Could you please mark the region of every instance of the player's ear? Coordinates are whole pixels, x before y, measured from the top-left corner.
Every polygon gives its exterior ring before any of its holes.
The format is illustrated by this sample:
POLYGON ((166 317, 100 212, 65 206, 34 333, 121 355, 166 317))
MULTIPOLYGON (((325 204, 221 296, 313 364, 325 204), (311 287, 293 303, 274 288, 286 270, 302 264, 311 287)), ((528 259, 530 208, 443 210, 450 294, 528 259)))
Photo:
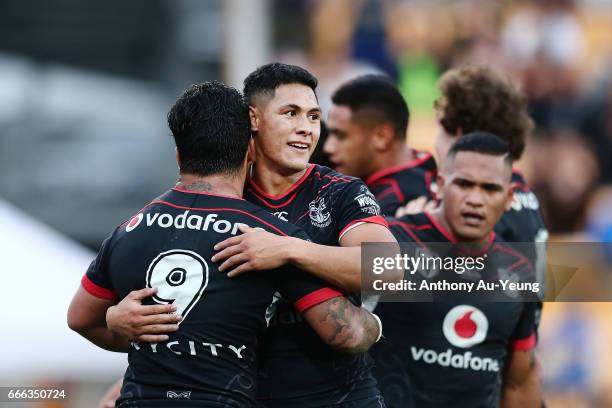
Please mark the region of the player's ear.
POLYGON ((505 211, 509 211, 511 209, 514 197, 515 192, 517 188, 517 184, 515 182, 511 182, 508 191, 506 199, 505 211))
POLYGON ((445 179, 441 172, 438 172, 436 176, 436 182, 437 188, 435 196, 437 200, 442 200, 443 196, 443 193, 444 189, 445 179))
POLYGON ((395 138, 395 134, 394 130, 391 125, 387 124, 383 124, 376 127, 374 131, 373 138, 374 147, 378 150, 384 151, 389 149, 393 144, 395 138))
POLYGON ((244 173, 245 178, 249 177, 249 175, 252 165, 250 159, 249 160, 250 155, 248 149, 247 150, 245 153, 245 156, 242 167, 243 175, 244 173))
POLYGON ((178 149, 179 148, 175 147, 175 158, 180 172, 181 162, 181 161, 178 149))
POLYGON ((251 124, 251 132, 255 132, 259 130, 259 122, 260 122, 257 108, 253 106, 249 106, 249 113, 251 124))
POLYGON ((255 161, 255 142, 253 137, 251 137, 249 141, 247 153, 247 161, 250 163, 254 163, 255 161))

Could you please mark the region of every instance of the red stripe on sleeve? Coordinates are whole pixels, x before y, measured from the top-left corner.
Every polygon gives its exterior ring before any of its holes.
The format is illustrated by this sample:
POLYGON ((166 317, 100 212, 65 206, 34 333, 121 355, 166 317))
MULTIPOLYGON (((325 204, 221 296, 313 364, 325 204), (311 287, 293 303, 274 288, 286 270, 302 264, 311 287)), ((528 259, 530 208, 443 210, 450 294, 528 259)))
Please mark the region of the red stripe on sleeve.
POLYGON ((108 300, 115 300, 118 298, 114 291, 100 286, 96 284, 89 279, 86 274, 82 277, 81 283, 83 287, 87 292, 96 297, 108 300))
POLYGON ((511 345, 514 350, 528 350, 533 348, 536 344, 536 337, 535 333, 532 333, 529 337, 522 339, 514 340, 511 345))
POLYGON ((351 222, 346 226, 342 229, 339 235, 339 239, 342 237, 345 232, 356 224, 361 223, 372 223, 381 225, 389 229, 389 225, 385 218, 381 216, 370 216, 372 217, 362 218, 364 219, 355 220, 351 222))
POLYGON ((300 313, 310 308, 323 302, 336 297, 343 296, 342 293, 332 288, 327 287, 319 289, 304 296, 295 302, 294 306, 300 313))

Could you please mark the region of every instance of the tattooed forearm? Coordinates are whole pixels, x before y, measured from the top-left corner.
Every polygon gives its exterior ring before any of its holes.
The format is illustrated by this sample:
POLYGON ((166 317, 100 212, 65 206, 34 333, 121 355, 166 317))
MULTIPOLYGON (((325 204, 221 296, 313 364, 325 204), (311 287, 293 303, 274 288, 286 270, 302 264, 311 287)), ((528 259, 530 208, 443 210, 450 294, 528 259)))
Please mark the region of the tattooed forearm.
POLYGON ((377 322, 370 312, 363 308, 353 305, 349 300, 344 297, 339 297, 330 300, 321 305, 318 311, 318 323, 324 328, 327 335, 324 340, 332 347, 340 351, 351 354, 356 354, 365 352, 374 344, 379 334, 379 327, 377 322))

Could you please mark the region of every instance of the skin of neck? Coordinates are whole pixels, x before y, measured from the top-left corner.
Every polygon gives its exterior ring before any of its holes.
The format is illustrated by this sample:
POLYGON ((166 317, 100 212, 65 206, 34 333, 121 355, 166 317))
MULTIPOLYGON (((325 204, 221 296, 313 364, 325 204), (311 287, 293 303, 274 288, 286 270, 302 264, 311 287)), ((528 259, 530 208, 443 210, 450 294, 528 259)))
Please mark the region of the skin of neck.
POLYGON ((257 160, 253 166, 253 174, 252 178, 255 183, 267 193, 271 195, 279 195, 285 192, 289 189, 304 175, 308 168, 298 171, 289 170, 285 171, 275 168, 277 166, 265 165, 262 160, 257 160))
POLYGON ((176 187, 187 190, 197 192, 209 192, 215 194, 231 196, 242 198, 244 186, 244 182, 246 175, 246 166, 245 169, 235 174, 217 174, 204 176, 188 173, 180 173, 179 178, 176 184, 176 187))
POLYGON ((404 141, 394 141, 390 146, 390 148, 384 151, 375 153, 375 157, 372 161, 372 166, 369 170, 368 175, 366 178, 379 171, 405 164, 414 159, 414 155, 412 151, 404 141))

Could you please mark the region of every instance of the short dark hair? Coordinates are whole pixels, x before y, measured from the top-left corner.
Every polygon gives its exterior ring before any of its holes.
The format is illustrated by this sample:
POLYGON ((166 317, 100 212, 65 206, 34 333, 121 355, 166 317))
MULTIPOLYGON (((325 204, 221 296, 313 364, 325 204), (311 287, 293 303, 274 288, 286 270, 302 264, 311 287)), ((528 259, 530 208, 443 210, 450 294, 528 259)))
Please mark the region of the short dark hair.
POLYGON ((218 81, 210 81, 192 85, 179 97, 168 113, 167 118, 168 124, 176 143, 180 159, 180 173, 189 173, 205 176, 213 174, 227 174, 236 173, 244 163, 250 137, 250 122, 247 103, 239 91, 218 81))
POLYGON ((364 75, 349 81, 340 86, 332 95, 332 102, 337 105, 349 107, 352 112, 356 112, 362 110, 372 111, 381 121, 391 123, 394 127, 396 138, 405 140, 407 128, 409 120, 409 110, 406 102, 396 86, 388 77, 380 75, 364 75))
POLYGON ((267 64, 259 67, 245 78, 244 83, 243 92, 249 104, 253 104, 255 97, 261 94, 265 94, 273 97, 277 88, 282 85, 295 84, 301 84, 311 88, 314 93, 319 82, 312 74, 302 67, 277 62, 267 64))
POLYGON ((434 106, 437 112, 439 120, 444 129, 451 135, 456 134, 459 129, 465 134, 476 131, 490 132, 496 135, 508 143, 513 160, 518 160, 521 156, 525 146, 525 140, 532 130, 534 125, 527 111, 527 102, 525 97, 511 80, 489 67, 483 66, 463 66, 446 72, 439 80, 441 95, 435 102, 434 106))
POLYGON ((509 144, 494 134, 486 132, 473 132, 465 135, 458 139, 451 147, 448 152, 447 157, 450 159, 455 157, 458 152, 472 152, 495 156, 504 156, 505 161, 508 166, 512 167, 512 158, 510 153, 509 144))

